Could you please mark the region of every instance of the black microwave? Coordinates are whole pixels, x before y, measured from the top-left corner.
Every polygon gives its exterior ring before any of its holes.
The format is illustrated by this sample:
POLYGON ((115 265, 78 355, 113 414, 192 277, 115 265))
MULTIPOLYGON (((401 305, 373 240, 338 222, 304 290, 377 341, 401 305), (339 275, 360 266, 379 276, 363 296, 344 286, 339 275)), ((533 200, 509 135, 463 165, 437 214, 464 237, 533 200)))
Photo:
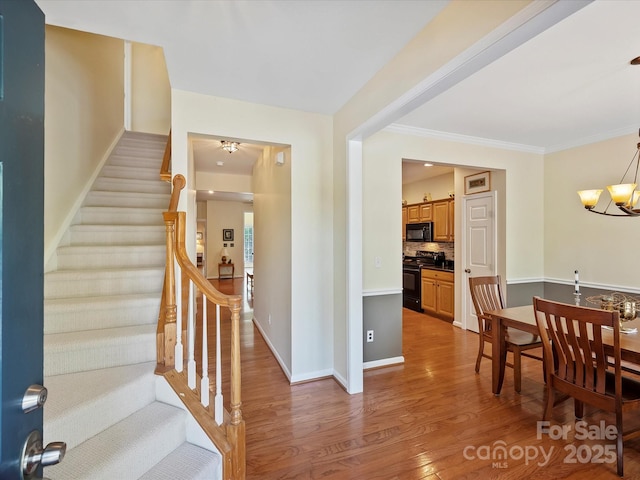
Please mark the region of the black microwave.
POLYGON ((406 224, 406 236, 405 240, 413 242, 433 242, 433 222, 427 222, 425 223, 416 223, 406 224))

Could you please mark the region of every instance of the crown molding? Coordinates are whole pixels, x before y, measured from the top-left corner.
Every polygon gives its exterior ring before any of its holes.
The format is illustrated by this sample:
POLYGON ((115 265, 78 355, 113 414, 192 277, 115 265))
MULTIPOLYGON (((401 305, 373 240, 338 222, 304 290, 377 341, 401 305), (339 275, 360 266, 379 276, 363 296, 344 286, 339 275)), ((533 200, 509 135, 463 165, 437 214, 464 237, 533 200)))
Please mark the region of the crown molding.
POLYGON ((545 153, 545 149, 540 147, 488 139, 484 138, 439 131, 397 124, 392 124, 382 130, 388 132, 421 137, 426 138, 430 138, 453 142, 468 144, 521 152, 537 154, 541 155, 545 153))

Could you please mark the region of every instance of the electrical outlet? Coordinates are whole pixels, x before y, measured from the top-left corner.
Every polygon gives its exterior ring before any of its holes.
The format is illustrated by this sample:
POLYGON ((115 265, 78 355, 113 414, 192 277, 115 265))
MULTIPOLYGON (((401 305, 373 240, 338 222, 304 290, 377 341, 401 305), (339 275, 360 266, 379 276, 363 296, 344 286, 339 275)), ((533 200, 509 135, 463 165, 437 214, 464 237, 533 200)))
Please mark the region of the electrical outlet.
POLYGON ((368 330, 367 333, 367 342, 369 343, 374 341, 374 330, 368 330))
POLYGON ((268 323, 270 326, 272 322, 271 321, 271 314, 269 314, 268 317, 268 323))
POLYGON ((381 257, 377 256, 376 256, 374 260, 374 264, 376 268, 380 268, 382 266, 382 262, 381 257))

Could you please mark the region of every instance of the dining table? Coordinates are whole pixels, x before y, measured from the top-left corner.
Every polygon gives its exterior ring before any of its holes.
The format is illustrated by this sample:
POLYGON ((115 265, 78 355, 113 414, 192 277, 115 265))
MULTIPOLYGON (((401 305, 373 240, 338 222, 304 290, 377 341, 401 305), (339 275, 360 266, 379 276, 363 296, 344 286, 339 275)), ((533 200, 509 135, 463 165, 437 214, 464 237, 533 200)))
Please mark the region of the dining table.
MULTIPOLYGON (((505 343, 507 328, 513 328, 536 335, 540 334, 536 321, 533 305, 529 305, 505 308, 485 312, 492 317, 492 390, 495 396, 500 394, 504 378, 507 351, 505 343)), ((638 366, 640 371, 640 333, 620 333, 621 358, 624 361, 638 366)), ((613 349, 613 331, 603 331, 603 343, 606 348, 613 349)), ((636 319, 624 322, 624 327, 640 329, 640 319, 636 319)))

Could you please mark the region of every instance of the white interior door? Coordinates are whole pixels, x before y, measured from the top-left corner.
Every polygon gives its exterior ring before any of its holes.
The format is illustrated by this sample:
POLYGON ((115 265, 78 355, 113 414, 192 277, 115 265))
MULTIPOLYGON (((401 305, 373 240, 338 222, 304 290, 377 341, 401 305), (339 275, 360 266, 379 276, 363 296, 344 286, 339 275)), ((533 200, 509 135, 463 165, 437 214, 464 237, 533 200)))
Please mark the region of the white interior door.
POLYGON ((463 291, 466 324, 465 328, 477 332, 478 324, 468 286, 468 277, 473 276, 486 276, 495 275, 497 270, 495 261, 497 257, 496 246, 496 224, 495 220, 496 204, 496 192, 489 192, 485 194, 478 194, 465 198, 465 256, 464 260, 465 272, 463 291))

